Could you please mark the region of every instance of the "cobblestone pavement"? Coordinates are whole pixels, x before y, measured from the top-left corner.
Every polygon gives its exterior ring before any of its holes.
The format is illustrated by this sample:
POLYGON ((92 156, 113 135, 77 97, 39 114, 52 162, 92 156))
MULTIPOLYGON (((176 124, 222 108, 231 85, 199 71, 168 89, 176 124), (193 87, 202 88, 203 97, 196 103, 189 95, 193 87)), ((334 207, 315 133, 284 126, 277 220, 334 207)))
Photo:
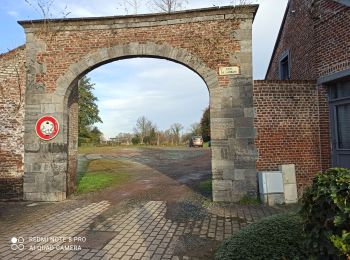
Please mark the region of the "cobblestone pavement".
POLYGON ((199 250, 207 246, 208 241, 216 243, 230 236, 249 223, 262 217, 278 212, 278 210, 262 206, 243 206, 233 205, 226 207, 212 206, 203 216, 185 219, 184 221, 174 221, 167 216, 167 203, 163 201, 150 201, 126 213, 119 213, 99 222, 97 217, 110 206, 106 200, 83 207, 49 216, 46 220, 26 227, 25 225, 15 230, 8 230, 0 235, 0 259, 4 260, 9 259, 199 259, 210 258, 206 255, 198 256, 198 251, 195 257, 190 255, 194 248, 186 248, 186 239, 195 239, 199 250), (10 241, 14 236, 19 241, 10 241), (99 240, 92 243, 90 239, 99 240))

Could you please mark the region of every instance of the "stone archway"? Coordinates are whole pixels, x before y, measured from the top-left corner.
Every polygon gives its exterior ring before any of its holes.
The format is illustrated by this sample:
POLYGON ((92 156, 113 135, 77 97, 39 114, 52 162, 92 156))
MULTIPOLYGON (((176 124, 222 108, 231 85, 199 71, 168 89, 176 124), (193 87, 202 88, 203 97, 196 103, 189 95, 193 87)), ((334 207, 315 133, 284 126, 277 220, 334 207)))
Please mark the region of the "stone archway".
POLYGON ((163 14, 136 16, 54 20, 49 22, 43 31, 43 24, 48 21, 24 21, 19 23, 25 28, 27 39, 27 63, 29 70, 27 76, 27 86, 25 106, 25 149, 24 198, 30 200, 54 201, 66 199, 67 189, 67 177, 69 173, 68 161, 74 164, 75 157, 74 142, 69 144, 69 130, 68 117, 74 115, 74 99, 71 94, 79 78, 89 71, 103 64, 120 59, 134 57, 154 57, 166 59, 183 64, 198 74, 208 86, 211 110, 213 197, 215 201, 235 201, 247 194, 256 194, 256 158, 253 99, 251 54, 251 25, 257 6, 247 6, 237 8, 229 7, 187 11, 170 14, 163 14), (61 131, 55 139, 48 141, 39 140, 34 131, 34 126, 38 118, 43 115, 54 115, 61 125, 61 131))

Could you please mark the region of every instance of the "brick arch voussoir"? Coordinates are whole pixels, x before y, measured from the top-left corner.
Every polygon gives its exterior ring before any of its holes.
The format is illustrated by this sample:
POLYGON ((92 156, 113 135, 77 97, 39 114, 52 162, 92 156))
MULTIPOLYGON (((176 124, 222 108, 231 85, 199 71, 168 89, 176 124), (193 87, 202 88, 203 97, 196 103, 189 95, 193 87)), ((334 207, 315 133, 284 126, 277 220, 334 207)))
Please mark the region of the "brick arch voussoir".
POLYGON ((208 67, 202 60, 193 55, 185 49, 175 48, 167 44, 146 43, 142 44, 136 42, 132 43, 114 46, 113 47, 100 49, 83 57, 79 62, 71 65, 65 74, 58 79, 55 94, 61 96, 66 96, 72 83, 73 82, 82 75, 101 64, 105 63, 109 61, 121 59, 127 57, 135 57, 146 56, 164 58, 181 64, 187 67, 199 75, 205 82, 208 88, 209 94, 211 90, 216 88, 219 86, 218 79, 216 72, 208 67))

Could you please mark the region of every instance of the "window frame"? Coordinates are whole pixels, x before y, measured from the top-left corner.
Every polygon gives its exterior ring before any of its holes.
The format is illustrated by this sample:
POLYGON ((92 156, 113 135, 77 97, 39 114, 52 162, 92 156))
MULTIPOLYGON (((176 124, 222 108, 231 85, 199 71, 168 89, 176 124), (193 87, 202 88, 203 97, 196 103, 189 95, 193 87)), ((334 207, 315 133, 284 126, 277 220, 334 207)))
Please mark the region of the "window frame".
POLYGON ((334 98, 333 95, 334 92, 338 86, 338 84, 342 84, 342 81, 338 81, 328 84, 328 93, 330 109, 330 118, 331 126, 333 133, 332 141, 334 149, 341 151, 349 151, 350 149, 348 148, 340 148, 339 145, 339 131, 337 109, 338 106, 350 104, 350 94, 349 96, 345 96, 339 97, 334 98))
POLYGON ((282 80, 291 80, 291 59, 290 50, 285 50, 280 57, 279 62, 279 79, 282 80), (287 78, 284 78, 284 69, 283 69, 285 65, 281 65, 286 61, 287 61, 287 71, 288 73, 287 78))

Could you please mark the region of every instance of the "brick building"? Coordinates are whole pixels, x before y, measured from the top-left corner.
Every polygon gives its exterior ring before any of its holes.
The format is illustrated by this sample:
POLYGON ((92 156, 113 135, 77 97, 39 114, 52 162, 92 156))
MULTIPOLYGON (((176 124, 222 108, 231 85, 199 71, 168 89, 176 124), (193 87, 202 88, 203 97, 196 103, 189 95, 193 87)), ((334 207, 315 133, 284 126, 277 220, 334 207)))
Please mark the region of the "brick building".
POLYGON ((309 87, 317 91, 315 95, 315 101, 318 105, 319 123, 320 155, 321 169, 325 169, 331 166, 350 168, 350 29, 350 1, 346 0, 333 1, 329 0, 290 0, 288 3, 266 76, 266 80, 314 80, 315 84, 309 87))

